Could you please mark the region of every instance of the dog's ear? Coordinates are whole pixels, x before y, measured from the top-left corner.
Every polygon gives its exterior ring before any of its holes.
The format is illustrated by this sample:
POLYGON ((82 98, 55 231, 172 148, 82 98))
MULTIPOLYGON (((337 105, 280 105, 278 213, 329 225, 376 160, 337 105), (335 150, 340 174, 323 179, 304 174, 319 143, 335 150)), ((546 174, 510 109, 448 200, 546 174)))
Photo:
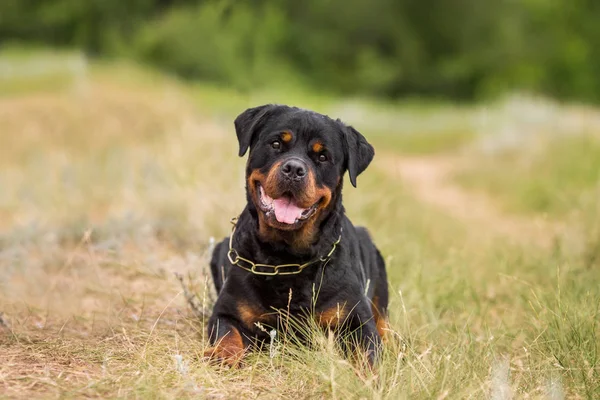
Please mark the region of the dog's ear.
POLYGON ((337 120, 343 127, 347 160, 346 166, 348 171, 351 184, 355 187, 357 186, 356 181, 357 176, 361 174, 368 166, 371 162, 374 156, 374 149, 371 144, 369 144, 364 136, 353 127, 344 125, 341 121, 337 120))
POLYGON ((247 109, 236 118, 234 122, 237 137, 239 144, 239 156, 241 157, 245 155, 255 135, 264 125, 268 117, 272 116, 282 109, 283 106, 268 104, 261 106, 247 109))

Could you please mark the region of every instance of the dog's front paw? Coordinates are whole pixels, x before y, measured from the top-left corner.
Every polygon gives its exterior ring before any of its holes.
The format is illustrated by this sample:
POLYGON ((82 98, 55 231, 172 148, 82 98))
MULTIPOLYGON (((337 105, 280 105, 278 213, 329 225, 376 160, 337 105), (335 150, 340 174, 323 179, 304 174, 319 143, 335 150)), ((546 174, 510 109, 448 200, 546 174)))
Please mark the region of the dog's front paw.
POLYGON ((242 361, 246 351, 242 348, 227 346, 218 345, 209 348, 203 352, 203 359, 204 359, 214 364, 218 364, 230 367, 231 368, 238 368, 242 366, 242 361))

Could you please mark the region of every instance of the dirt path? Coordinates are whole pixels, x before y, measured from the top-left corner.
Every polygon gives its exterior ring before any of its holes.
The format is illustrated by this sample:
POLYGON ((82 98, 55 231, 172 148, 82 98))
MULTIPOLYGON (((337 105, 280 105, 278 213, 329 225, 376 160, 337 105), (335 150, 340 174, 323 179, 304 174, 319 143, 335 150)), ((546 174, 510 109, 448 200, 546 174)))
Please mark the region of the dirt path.
POLYGON ((558 225, 542 218, 529 218, 506 213, 486 194, 466 190, 452 181, 452 174, 460 167, 463 160, 457 157, 441 156, 401 156, 387 154, 381 157, 376 165, 383 171, 400 180, 411 188, 415 196, 422 201, 438 208, 462 222, 470 224, 480 237, 504 237, 520 242, 529 242, 547 248, 552 245, 560 229, 558 225))

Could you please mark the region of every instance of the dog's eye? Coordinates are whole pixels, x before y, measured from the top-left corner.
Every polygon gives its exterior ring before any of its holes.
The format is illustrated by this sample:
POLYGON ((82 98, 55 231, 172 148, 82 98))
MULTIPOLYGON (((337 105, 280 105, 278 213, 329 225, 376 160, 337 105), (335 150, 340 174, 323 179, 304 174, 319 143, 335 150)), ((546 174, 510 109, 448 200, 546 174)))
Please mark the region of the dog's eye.
POLYGON ((275 141, 271 143, 272 148, 275 149, 280 149, 281 145, 282 144, 278 141, 275 141))
POLYGON ((326 155, 322 153, 323 154, 320 154, 318 158, 320 162, 324 162, 328 160, 327 156, 326 155))

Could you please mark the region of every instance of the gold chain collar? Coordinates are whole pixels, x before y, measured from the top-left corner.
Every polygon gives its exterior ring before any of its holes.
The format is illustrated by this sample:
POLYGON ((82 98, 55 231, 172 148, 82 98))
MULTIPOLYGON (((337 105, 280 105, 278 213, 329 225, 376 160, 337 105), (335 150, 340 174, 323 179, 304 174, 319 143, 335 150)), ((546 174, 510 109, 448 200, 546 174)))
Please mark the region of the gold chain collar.
POLYGON ((289 264, 273 265, 256 263, 240 256, 238 252, 233 247, 233 239, 235 232, 238 218, 236 217, 231 220, 233 226, 229 241, 229 249, 227 256, 231 263, 245 270, 257 275, 267 276, 288 275, 293 275, 301 273, 306 268, 314 264, 321 262, 325 265, 329 262, 337 246, 340 242, 342 237, 341 232, 339 237, 336 242, 334 242, 331 249, 327 255, 305 263, 303 264, 289 264))

